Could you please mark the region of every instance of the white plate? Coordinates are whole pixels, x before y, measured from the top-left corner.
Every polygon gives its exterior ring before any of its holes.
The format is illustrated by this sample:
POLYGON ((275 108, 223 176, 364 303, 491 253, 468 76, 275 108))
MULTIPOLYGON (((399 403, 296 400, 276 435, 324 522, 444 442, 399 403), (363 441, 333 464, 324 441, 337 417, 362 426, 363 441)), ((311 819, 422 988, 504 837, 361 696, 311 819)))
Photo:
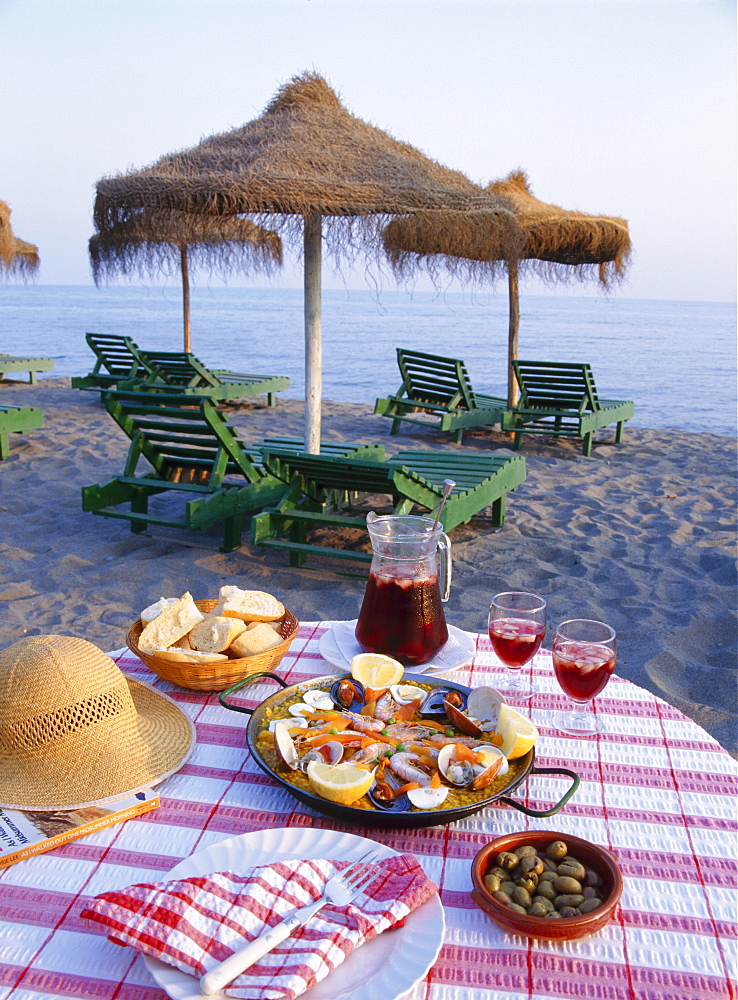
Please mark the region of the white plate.
MULTIPOLYGON (((378 1000, 395 1000, 421 980, 435 962, 443 942, 445 923, 443 908, 437 893, 409 916, 406 925, 382 934, 355 951, 335 970, 306 994, 312 1000, 378 1000)), ((237 871, 245 868, 298 858, 305 859, 329 858, 358 859, 371 847, 377 850, 381 857, 391 857, 398 853, 378 843, 352 834, 314 828, 291 828, 256 831, 227 839, 189 856, 168 872, 167 878, 184 878, 221 871, 237 871)), ((145 964, 159 986, 174 1000, 202 1000, 196 978, 152 957, 144 956, 145 964)))
MULTIPOLYGON (((454 626, 447 625, 449 636, 455 640, 462 648, 458 658, 450 662, 439 663, 435 658, 424 664, 408 667, 408 671, 417 674, 425 673, 429 675, 442 674, 465 665, 471 661, 476 653, 476 642, 473 635, 454 626)), ((326 661, 342 670, 350 670, 350 661, 339 648, 331 627, 321 637, 319 645, 319 652, 326 661)), ((358 620, 354 620, 342 624, 355 627, 358 620)), ((361 648, 357 642, 356 647, 356 653, 361 653, 361 648)))

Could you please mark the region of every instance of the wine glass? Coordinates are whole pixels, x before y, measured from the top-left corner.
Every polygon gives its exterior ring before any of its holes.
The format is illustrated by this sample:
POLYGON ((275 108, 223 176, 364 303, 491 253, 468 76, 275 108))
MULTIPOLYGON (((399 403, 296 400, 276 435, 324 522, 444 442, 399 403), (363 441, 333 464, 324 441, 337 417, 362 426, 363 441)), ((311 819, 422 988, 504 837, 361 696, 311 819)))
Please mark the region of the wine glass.
POLYGON ((545 635, 546 601, 537 595, 525 592, 506 592, 495 595, 490 604, 488 622, 488 632, 495 654, 508 668, 509 678, 505 694, 526 701, 530 696, 523 691, 523 681, 521 667, 529 662, 538 651, 545 635))
POLYGON ((598 621, 582 619, 567 620, 559 625, 555 634, 552 651, 553 665, 557 681, 564 692, 574 703, 573 710, 556 713, 553 724, 561 731, 578 737, 603 731, 595 715, 585 709, 587 704, 604 689, 616 665, 616 632, 608 625, 598 621))

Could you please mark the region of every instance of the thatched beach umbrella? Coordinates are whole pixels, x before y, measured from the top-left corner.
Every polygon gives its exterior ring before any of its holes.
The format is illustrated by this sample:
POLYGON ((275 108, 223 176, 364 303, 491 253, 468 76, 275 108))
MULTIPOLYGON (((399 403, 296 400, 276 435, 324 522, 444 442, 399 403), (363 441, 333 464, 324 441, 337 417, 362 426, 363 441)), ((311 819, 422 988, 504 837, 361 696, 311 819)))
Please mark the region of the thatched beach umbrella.
POLYGON ((14 235, 10 220, 11 210, 6 202, 0 200, 0 276, 18 276, 25 279, 39 267, 38 247, 18 238, 14 235))
POLYGON ((143 209, 90 238, 89 251, 95 283, 118 274, 128 275, 137 273, 143 277, 170 274, 178 267, 181 275, 183 298, 183 342, 185 351, 191 352, 190 288, 189 275, 191 265, 215 270, 224 276, 235 271, 271 270, 282 266, 282 242, 277 234, 248 220, 233 216, 212 218, 173 210, 143 209))
POLYGON ((298 245, 304 255, 306 382, 305 440, 308 451, 319 451, 322 384, 321 259, 323 241, 337 259, 361 248, 382 257, 379 233, 390 217, 430 209, 468 210, 485 203, 509 235, 509 255, 516 254, 518 236, 510 210, 460 173, 439 165, 414 148, 350 114, 321 75, 305 72, 281 88, 260 117, 237 129, 205 139, 192 150, 167 155, 146 169, 98 181, 94 217, 98 232, 102 234, 144 209, 173 209, 213 217, 247 214, 298 245))
MULTIPOLYGON (((484 189, 499 202, 499 198, 514 214, 522 238, 519 259, 504 261, 508 271, 509 305, 508 361, 518 357, 519 318, 519 272, 531 272, 550 282, 596 279, 606 287, 623 278, 631 248, 627 222, 621 218, 591 215, 541 202, 531 193, 526 174, 516 171, 484 189)), ((445 213, 443 231, 436 224, 436 215, 431 212, 391 221, 383 232, 383 243, 393 266, 405 274, 411 267, 424 264, 432 271, 444 266, 453 271, 464 270, 483 278, 491 271, 494 276, 501 259, 497 227, 486 209, 457 213, 454 221, 445 213)), ((510 362, 508 368, 508 401, 511 406, 516 402, 517 388, 510 362)))

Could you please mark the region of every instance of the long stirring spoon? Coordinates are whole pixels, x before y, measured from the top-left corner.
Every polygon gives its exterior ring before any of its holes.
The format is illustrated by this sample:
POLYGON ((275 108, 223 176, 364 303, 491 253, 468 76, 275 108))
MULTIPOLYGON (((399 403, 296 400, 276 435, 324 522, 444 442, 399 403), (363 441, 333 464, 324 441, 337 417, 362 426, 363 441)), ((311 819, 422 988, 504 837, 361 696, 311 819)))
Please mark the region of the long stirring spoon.
POLYGON ((456 485, 456 482, 450 479, 445 479, 443 482, 443 497, 436 513, 432 528, 431 533, 435 531, 445 504, 448 497, 456 485))

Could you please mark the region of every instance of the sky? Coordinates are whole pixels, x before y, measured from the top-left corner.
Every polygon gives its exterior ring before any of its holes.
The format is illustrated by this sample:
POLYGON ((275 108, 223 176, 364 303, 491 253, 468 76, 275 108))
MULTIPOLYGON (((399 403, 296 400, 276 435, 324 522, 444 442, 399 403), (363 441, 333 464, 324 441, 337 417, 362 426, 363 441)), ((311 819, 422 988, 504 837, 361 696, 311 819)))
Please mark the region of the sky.
MULTIPOLYGON (((92 210, 97 179, 150 164, 166 153, 194 146, 203 138, 241 125, 260 115, 280 85, 306 70, 322 73, 351 112, 482 184, 522 167, 537 198, 563 207, 628 219, 634 251, 628 277, 617 293, 631 298, 736 301, 736 40, 735 0, 217 0, 0 0, 0 31, 3 70, 0 85, 0 198, 11 204, 14 233, 40 247, 40 284, 92 284, 86 243, 93 233, 92 210)), ((324 287, 367 287, 361 271, 351 275, 324 274, 324 287)), ((291 258, 277 284, 300 287, 300 263, 291 258)), ((269 278, 231 278, 230 285, 263 284, 269 278)), ((596 287, 579 285, 574 294, 598 294, 596 287)))

